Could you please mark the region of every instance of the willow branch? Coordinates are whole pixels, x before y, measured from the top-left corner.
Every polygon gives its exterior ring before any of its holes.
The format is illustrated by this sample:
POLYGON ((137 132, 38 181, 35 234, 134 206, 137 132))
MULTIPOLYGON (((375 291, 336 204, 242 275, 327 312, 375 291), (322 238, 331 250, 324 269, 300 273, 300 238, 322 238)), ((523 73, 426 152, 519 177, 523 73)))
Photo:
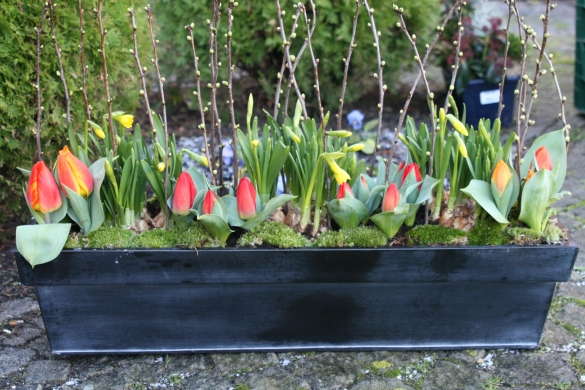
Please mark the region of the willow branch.
POLYGON ((509 48, 510 44, 509 37, 509 30, 513 12, 512 5, 508 2, 509 11, 506 29, 505 28, 506 34, 506 38, 504 56, 504 66, 502 72, 501 80, 500 85, 500 91, 498 111, 497 118, 499 119, 501 118, 501 114, 504 108, 503 99, 504 87, 507 71, 507 61, 509 48))
MULTIPOLYGON (((228 25, 227 30, 227 41, 226 50, 228 65, 228 78, 227 83, 229 98, 228 104, 230 115, 232 130, 232 140, 233 162, 233 187, 235 191, 238 186, 239 177, 238 176, 238 166, 237 143, 237 136, 236 131, 238 127, 235 122, 233 91, 232 82, 233 76, 233 72, 235 65, 232 65, 232 31, 233 17, 232 12, 236 2, 229 2, 227 12, 228 25)), ((220 158, 220 162, 224 159, 220 158)))
MULTIPOLYGON (((217 28, 219 24, 220 10, 219 8, 220 4, 220 0, 214 0, 212 18, 210 25, 209 51, 211 75, 211 83, 207 84, 211 92, 211 126, 212 130, 211 139, 211 147, 212 151, 211 155, 212 159, 210 162, 213 168, 213 172, 217 172, 215 168, 217 167, 215 156, 215 143, 217 138, 218 146, 221 142, 221 133, 217 109, 217 80, 218 76, 217 47, 217 28)), ((215 173, 212 177, 214 184, 217 184, 217 176, 215 173)), ((220 182, 223 182, 222 174, 220 171, 220 182)))
MULTIPOLYGON (((304 52, 308 45, 307 41, 305 40, 301 48, 292 62, 292 69, 289 70, 289 75, 287 83, 287 88, 285 96, 285 106, 284 117, 288 117, 288 105, 290 93, 294 80, 291 74, 294 75, 297 67, 304 52)), ((302 94, 301 96, 304 101, 304 97, 302 94)), ((297 6, 298 13, 300 11, 297 6)), ((286 62, 286 55, 284 59, 286 62)), ((298 20, 298 15, 296 15, 298 20)), ((288 62, 286 66, 288 67, 288 62)), ((291 56, 291 60, 293 59, 291 56)), ((313 31, 310 32, 313 33, 313 31)))
POLYGON ((201 119, 201 123, 199 127, 202 131, 204 139, 205 146, 204 150, 208 163, 208 165, 210 172, 212 178, 214 176, 213 171, 213 167, 211 164, 211 157, 209 151, 210 146, 208 140, 207 130, 205 124, 205 110, 204 106, 202 102, 201 94, 200 77, 200 73, 198 65, 199 59, 197 56, 194 41, 193 32, 194 24, 192 24, 184 27, 189 31, 189 36, 187 37, 191 44, 194 60, 194 66, 196 73, 196 86, 197 90, 193 93, 197 96, 199 106, 201 119))
POLYGON ((338 112, 337 117, 337 129, 340 130, 342 129, 342 120, 344 99, 345 95, 350 62, 353 51, 356 46, 355 43, 355 38, 357 27, 358 18, 361 4, 359 0, 356 3, 356 9, 353 21, 352 33, 349 47, 347 56, 344 60, 345 65, 344 69, 344 73, 341 92, 340 103, 338 112))
POLYGON ((107 118, 110 129, 110 134, 114 156, 118 155, 117 154, 117 143, 114 130, 112 119, 112 100, 110 92, 108 78, 109 78, 108 73, 106 57, 105 50, 105 38, 108 31, 103 29, 102 12, 103 0, 98 0, 98 6, 97 10, 93 9, 97 17, 100 34, 100 49, 98 49, 102 59, 103 67, 103 75, 102 75, 105 88, 106 94, 108 113, 108 118, 107 118))
POLYGON ((36 135, 37 154, 38 160, 41 161, 42 159, 41 136, 41 120, 43 108, 41 104, 40 73, 40 59, 42 48, 40 38, 42 30, 47 13, 47 3, 45 3, 42 12, 40 21, 39 26, 35 28, 36 34, 36 82, 35 87, 37 94, 37 104, 36 135))
POLYGON ((82 0, 78 0, 78 4, 80 23, 79 27, 80 31, 80 42, 79 46, 80 58, 82 70, 82 92, 84 100, 85 107, 87 119, 91 119, 91 110, 87 93, 87 66, 85 65, 84 44, 84 39, 85 31, 83 28, 83 21, 84 11, 82 7, 82 0))
POLYGON ((449 105, 449 98, 452 94, 456 80, 457 74, 459 68, 459 64, 461 56, 461 38, 463 30, 462 23, 462 7, 461 5, 457 8, 459 11, 458 27, 457 32, 458 30, 456 49, 455 62, 452 69, 453 69, 451 77, 451 81, 448 90, 444 105, 444 111, 447 112, 449 105))
POLYGON ((59 68, 59 75, 63 85, 65 98, 66 112, 66 121, 68 127, 71 121, 70 108, 70 97, 67 85, 63 68, 61 53, 56 38, 54 26, 54 5, 52 0, 49 0, 50 22, 51 36, 57 57, 57 60, 59 68))

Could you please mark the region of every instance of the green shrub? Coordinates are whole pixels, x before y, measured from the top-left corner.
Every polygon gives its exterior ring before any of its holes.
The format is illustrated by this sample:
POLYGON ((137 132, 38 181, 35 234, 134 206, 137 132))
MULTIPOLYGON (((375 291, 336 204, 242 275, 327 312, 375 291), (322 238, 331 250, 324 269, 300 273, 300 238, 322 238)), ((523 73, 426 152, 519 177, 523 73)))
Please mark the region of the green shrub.
MULTIPOLYGON (((233 62, 249 73, 263 88, 268 100, 272 100, 283 57, 282 40, 277 29, 278 24, 275 0, 239 1, 239 6, 234 9, 233 42, 233 62)), ((202 85, 206 85, 209 79, 208 61, 209 39, 206 20, 211 18, 211 2, 197 2, 185 0, 159 0, 153 5, 160 29, 161 46, 164 50, 163 58, 172 58, 172 61, 164 61, 165 73, 175 75, 178 81, 195 81, 193 58, 185 27, 193 21, 195 41, 202 74, 202 85)), ((323 99, 328 110, 336 110, 340 93, 344 67, 342 59, 347 56, 355 10, 355 0, 317 0, 316 4, 318 20, 312 43, 315 55, 319 60, 319 76, 323 99)), ((381 34, 380 40, 383 59, 386 63, 384 80, 391 88, 405 63, 413 63, 414 54, 408 40, 396 25, 398 19, 392 8, 392 2, 381 0, 371 0, 370 4, 375 10, 376 25, 381 34)), ((356 38, 357 47, 352 56, 346 102, 356 100, 366 91, 377 82, 371 75, 378 70, 372 32, 367 25, 369 20, 365 7, 361 6, 356 38)), ((440 0, 410 0, 397 3, 404 8, 404 15, 410 33, 416 33, 420 53, 424 52, 424 44, 430 43, 429 35, 434 33, 440 8, 440 0)), ((309 53, 307 49, 296 72, 297 80, 308 99, 313 92, 314 76, 309 53)), ((225 64, 220 71, 226 73, 224 44, 227 25, 225 3, 219 31, 220 60, 225 64)), ((290 53, 296 55, 307 35, 302 16, 290 53)), ((281 0, 282 9, 286 11, 285 28, 288 39, 294 11, 292 1, 281 0)), ((235 93, 233 98, 245 107, 247 93, 235 93)), ((312 17, 309 3, 307 3, 308 15, 312 17)))
MULTIPOLYGON (((34 132, 36 124, 36 91, 33 86, 36 82, 36 34, 34 29, 39 23, 42 12, 43 2, 34 0, 2 0, 0 6, 0 126, 0 220, 22 212, 23 201, 22 187, 26 185, 26 179, 15 167, 31 168, 35 157, 36 143, 34 132)), ((106 37, 109 80, 115 109, 132 112, 138 101, 138 82, 133 58, 128 52, 132 42, 131 27, 127 10, 129 2, 106 2, 103 15, 104 25, 108 30, 106 37)), ((56 151, 66 143, 66 132, 64 93, 61 81, 57 74, 58 66, 56 55, 50 35, 50 25, 47 17, 42 31, 41 82, 43 113, 42 120, 41 141, 46 161, 52 164, 56 157, 56 151)), ((64 2, 55 8, 55 35, 61 51, 65 75, 71 97, 72 126, 76 129, 82 129, 85 118, 85 109, 81 92, 82 78, 78 47, 79 41, 79 19, 76 2, 66 6, 64 2)), ((85 59, 88 70, 87 88, 94 118, 100 118, 107 110, 104 88, 100 75, 102 64, 98 51, 100 44, 96 18, 92 10, 94 2, 85 1, 84 23, 85 31, 85 59)), ((145 33, 145 18, 139 18, 139 29, 145 33)), ((147 2, 140 0, 135 2, 134 7, 141 9, 147 2)), ((145 48, 148 42, 145 38, 141 46, 145 48)))

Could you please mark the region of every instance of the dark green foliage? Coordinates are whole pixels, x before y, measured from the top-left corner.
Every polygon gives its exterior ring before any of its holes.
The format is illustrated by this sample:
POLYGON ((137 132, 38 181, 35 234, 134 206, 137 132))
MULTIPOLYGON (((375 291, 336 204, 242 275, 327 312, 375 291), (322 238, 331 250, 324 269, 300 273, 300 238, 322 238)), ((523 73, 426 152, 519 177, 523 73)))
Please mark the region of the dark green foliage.
POLYGON ((260 224, 242 236, 238 241, 238 246, 248 246, 255 247, 265 245, 281 248, 287 248, 304 247, 309 246, 309 241, 299 233, 293 229, 281 223, 272 221, 268 221, 260 224))
POLYGON ((406 233, 407 243, 410 246, 422 246, 445 245, 464 245, 467 238, 467 233, 457 229, 436 225, 420 225, 415 227, 406 233))
MULTIPOLYGON (((0 220, 24 212, 23 207, 22 187, 26 185, 26 179, 15 167, 31 168, 35 157, 36 143, 34 132, 36 121, 36 92, 33 86, 36 82, 36 34, 34 28, 39 25, 43 2, 34 0, 19 1, 13 0, 1 0, 0 5, 0 95, 0 204, 0 220)), ((127 51, 131 46, 131 27, 127 11, 130 2, 105 2, 103 19, 105 28, 109 30, 106 37, 106 51, 110 84, 115 110, 133 112, 138 100, 137 74, 133 58, 127 51)), ((52 165, 56 158, 56 151, 65 144, 67 135, 63 86, 57 73, 58 67, 57 58, 50 35, 50 21, 46 17, 41 42, 44 47, 41 56, 41 84, 43 110, 41 137, 45 160, 52 165)), ((56 38, 61 51, 67 84, 71 95, 72 125, 75 130, 83 129, 85 110, 81 90, 82 78, 78 47, 79 41, 79 19, 76 2, 57 4, 55 11, 55 28, 56 38)), ((98 50, 100 43, 93 2, 85 1, 84 25, 85 31, 85 57, 88 68, 88 92, 94 119, 101 118, 106 111, 106 102, 104 88, 100 75, 102 63, 98 50)), ((139 0, 132 3, 136 8, 141 9, 147 1, 139 0)), ((139 30, 145 31, 145 18, 140 18, 139 30)), ((148 41, 144 38, 142 45, 145 49, 148 41)))
POLYGON ((510 242, 510 237, 500 225, 497 221, 493 220, 490 216, 486 218, 478 218, 474 227, 468 234, 468 245, 504 245, 510 242))
POLYGON ((331 247, 335 248, 346 247, 353 247, 368 248, 384 246, 387 245, 388 237, 375 226, 361 226, 353 229, 342 229, 338 231, 327 231, 317 238, 314 244, 317 247, 331 247))
MULTIPOLYGON (((274 96, 275 88, 283 57, 283 47, 280 33, 276 30, 278 23, 275 0, 241 1, 234 11, 233 40, 233 62, 258 80, 269 100, 274 96)), ((184 26, 193 22, 196 47, 202 74, 202 85, 209 83, 209 42, 208 27, 204 20, 211 18, 211 2, 159 0, 153 4, 160 29, 161 45, 164 49, 163 58, 172 58, 172 61, 164 61, 165 73, 177 75, 179 81, 194 80, 193 56, 184 26)), ((355 11, 355 0, 321 0, 316 2, 318 20, 312 43, 315 55, 319 60, 319 78, 326 110, 335 110, 338 105, 344 68, 342 59, 347 56, 355 11)), ((375 10, 376 27, 381 33, 380 40, 383 59, 386 63, 384 70, 384 80, 390 88, 405 63, 411 63, 414 53, 407 39, 396 25, 398 18, 392 8, 392 2, 381 0, 371 0, 370 4, 375 10)), ((357 100, 366 91, 378 81, 370 76, 378 70, 373 35, 367 24, 369 20, 365 7, 361 6, 356 39, 357 48, 352 55, 346 102, 357 100)), ((430 42, 429 34, 433 34, 438 23, 437 16, 440 10, 439 0, 409 0, 397 4, 404 8, 404 15, 409 31, 416 34, 420 52, 424 52, 424 44, 430 42)), ((309 97, 313 94, 314 75, 308 48, 304 54, 295 74, 302 91, 309 97)), ((222 6, 222 17, 219 30, 219 60, 225 65, 219 70, 223 81, 227 72, 224 47, 227 24, 225 2, 222 6)), ((301 16, 290 54, 297 54, 307 34, 304 20, 301 16)), ((284 18, 286 34, 288 39, 295 9, 292 1, 280 0, 281 8, 287 12, 284 18)), ((245 107, 247 93, 235 94, 234 99, 245 107)), ((311 6, 307 1, 308 17, 312 18, 311 6)))

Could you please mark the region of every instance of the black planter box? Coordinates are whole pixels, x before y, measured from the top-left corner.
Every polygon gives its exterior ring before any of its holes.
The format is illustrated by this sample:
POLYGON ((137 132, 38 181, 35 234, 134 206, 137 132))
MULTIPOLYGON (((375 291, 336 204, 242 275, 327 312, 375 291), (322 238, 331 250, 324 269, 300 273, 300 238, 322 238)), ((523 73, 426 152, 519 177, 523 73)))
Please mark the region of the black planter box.
POLYGON ((564 246, 400 248, 366 249, 208 249, 196 251, 172 250, 65 250, 55 261, 32 268, 19 253, 15 253, 22 284, 35 286, 50 345, 54 354, 146 353, 249 351, 463 349, 472 348, 537 348, 557 282, 568 281, 578 250, 575 243, 564 246))
MULTIPOLYGON (((466 108, 466 123, 471 126, 477 128, 480 119, 489 119, 493 122, 497 117, 500 92, 498 84, 490 84, 482 79, 470 80, 462 96, 462 102, 466 108)), ((504 84, 503 97, 504 106, 501 116, 501 123, 502 127, 510 127, 514 111, 515 96, 514 91, 517 86, 521 76, 508 76, 504 84)))

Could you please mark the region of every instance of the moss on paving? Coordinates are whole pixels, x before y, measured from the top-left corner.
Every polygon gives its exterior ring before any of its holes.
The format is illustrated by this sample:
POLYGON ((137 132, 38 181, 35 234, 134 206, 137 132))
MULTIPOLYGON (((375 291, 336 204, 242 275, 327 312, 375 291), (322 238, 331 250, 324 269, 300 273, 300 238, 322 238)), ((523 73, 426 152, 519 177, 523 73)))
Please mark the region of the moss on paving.
POLYGON ((335 248, 348 247, 369 248, 386 246, 388 239, 386 235, 375 226, 360 226, 360 227, 349 229, 342 229, 338 231, 328 231, 319 236, 314 243, 314 246, 319 247, 335 248))
POLYGON ((237 242, 238 246, 255 247, 266 245, 281 248, 293 248, 310 246, 310 242, 304 237, 293 229, 279 222, 272 221, 268 221, 260 224, 250 231, 245 233, 237 242))

